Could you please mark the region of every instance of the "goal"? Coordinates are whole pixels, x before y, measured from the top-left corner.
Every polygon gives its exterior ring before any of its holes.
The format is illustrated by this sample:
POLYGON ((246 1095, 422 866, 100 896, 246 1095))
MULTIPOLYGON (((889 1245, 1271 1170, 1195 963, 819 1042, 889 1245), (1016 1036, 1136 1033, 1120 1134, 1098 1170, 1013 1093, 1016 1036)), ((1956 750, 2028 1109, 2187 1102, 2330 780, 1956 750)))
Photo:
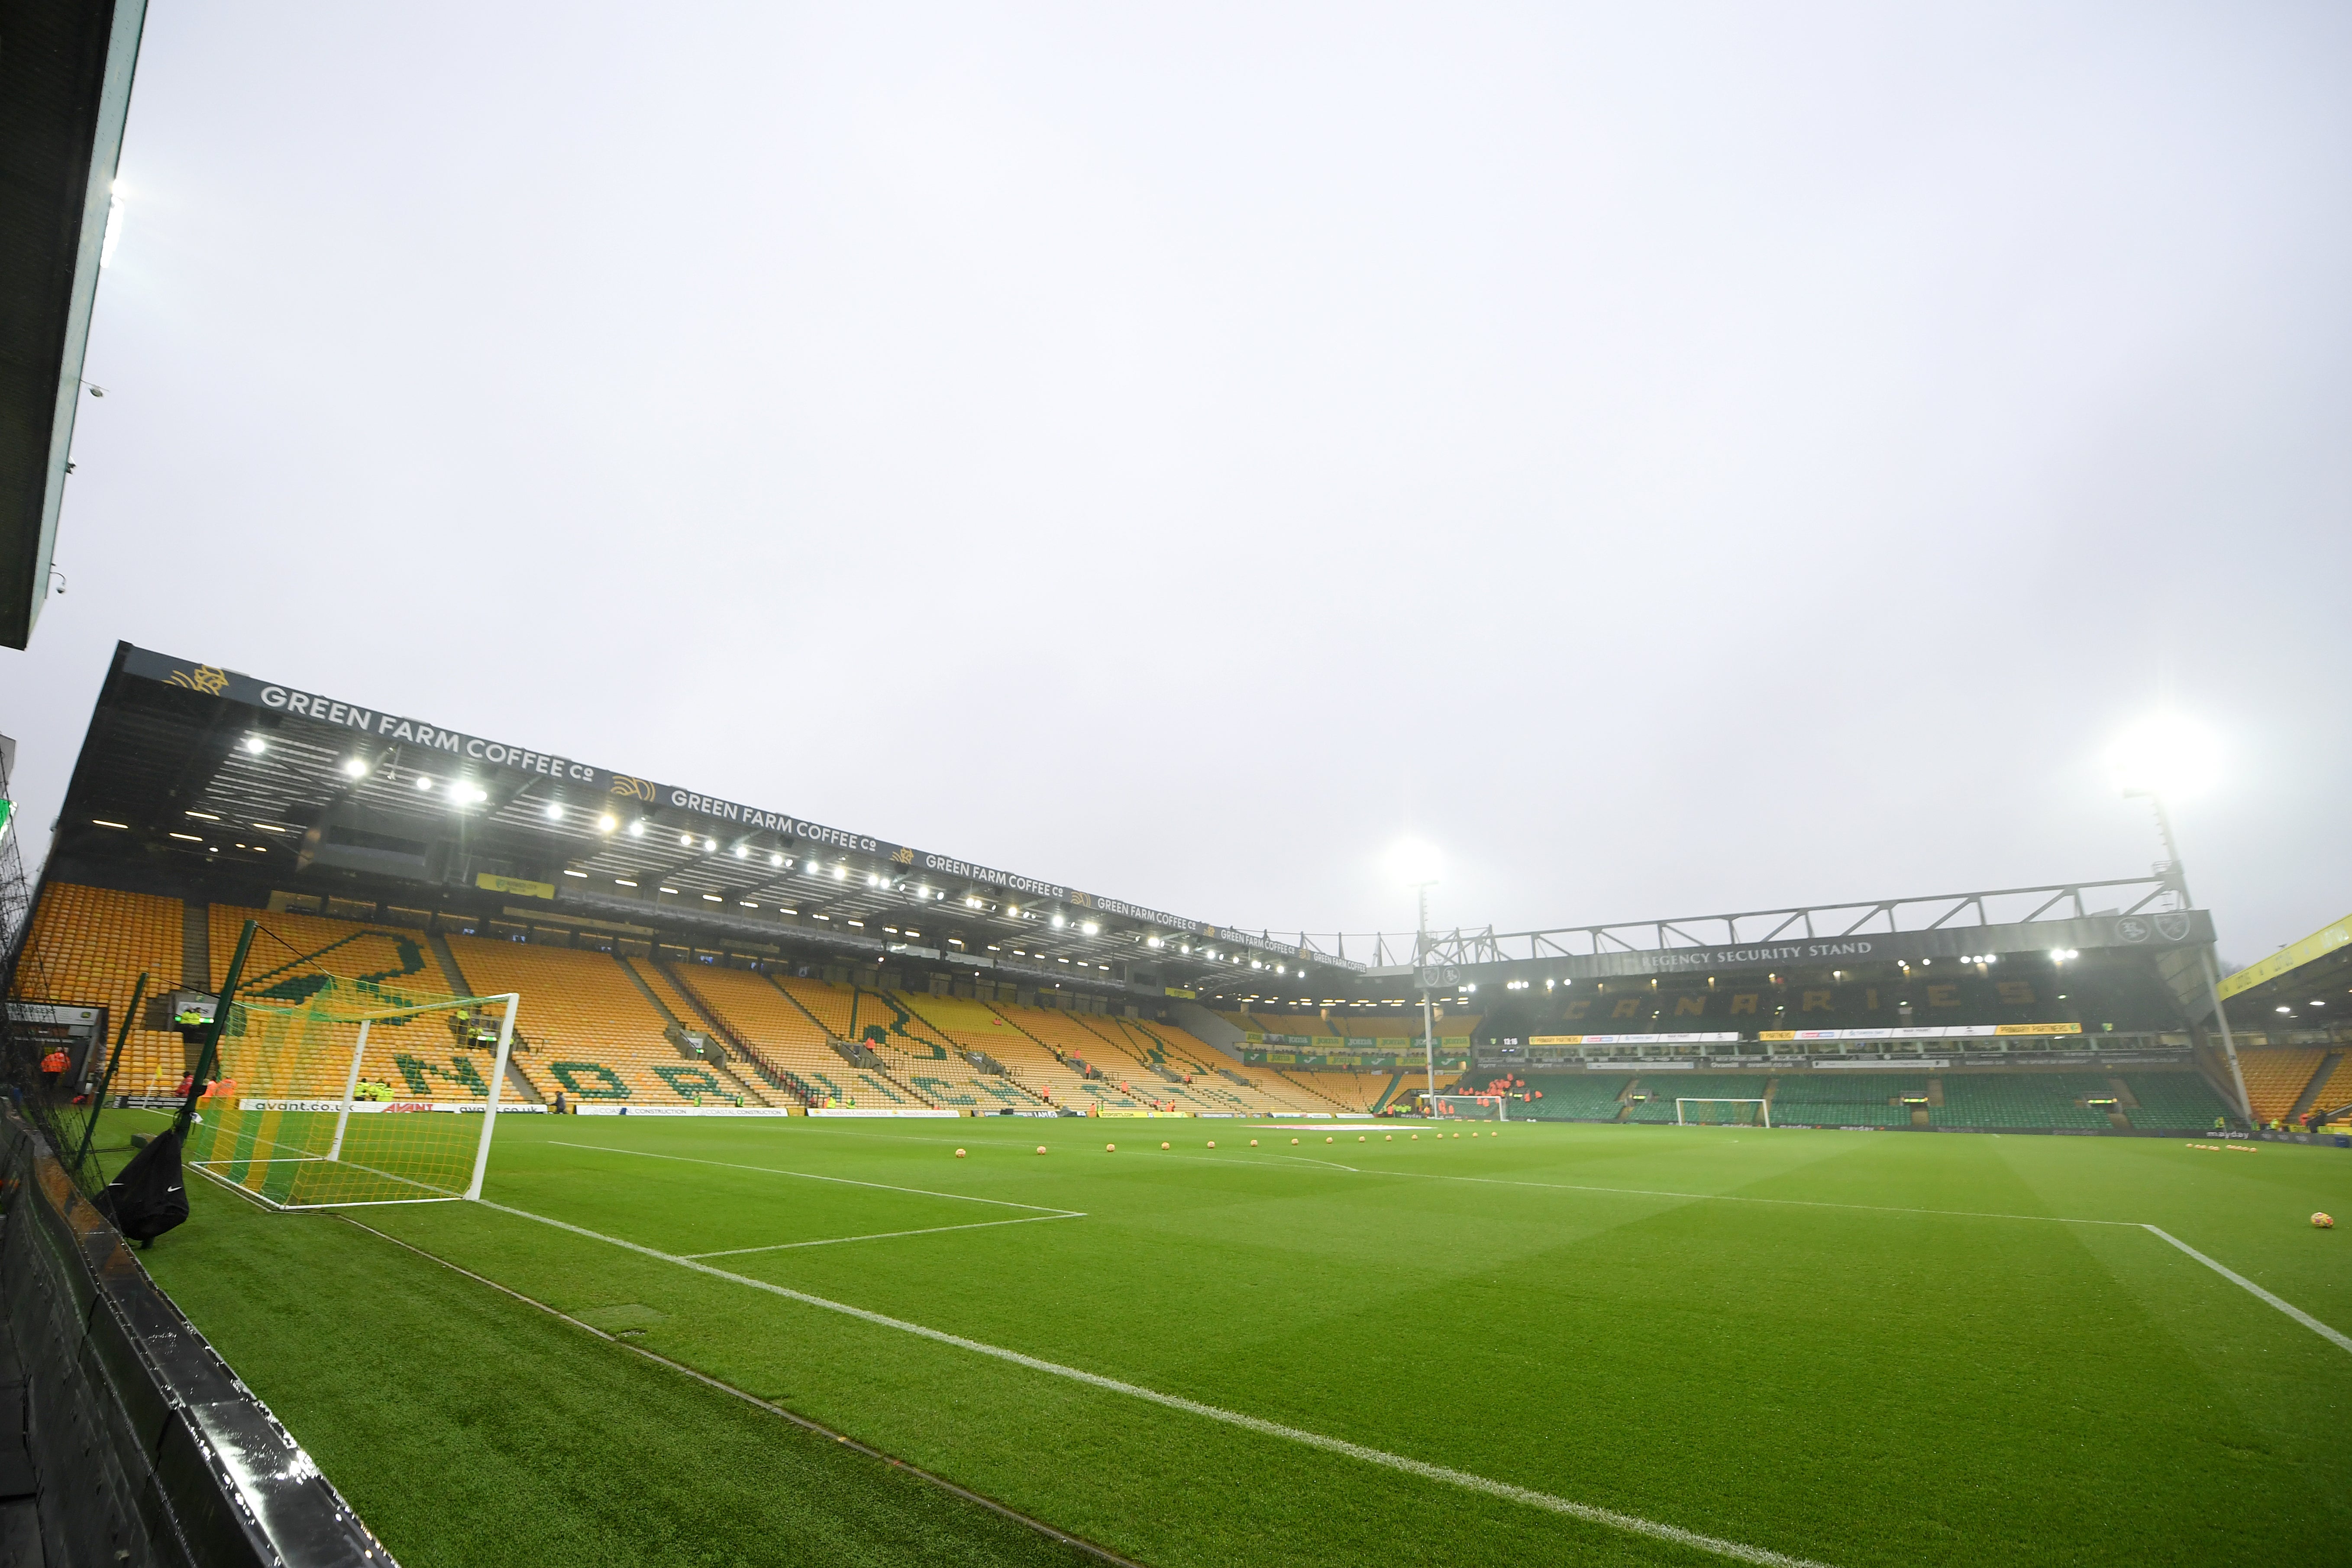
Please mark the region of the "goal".
POLYGON ((1497 1094, 1477 1095, 1440 1094, 1423 1097, 1429 1106, 1431 1115, 1445 1119, 1507 1121, 1508 1097, 1497 1094))
POLYGON ((274 1208, 297 1209, 478 1198, 499 1111, 540 1108, 500 1100, 511 1051, 519 994, 482 997, 425 997, 390 993, 368 982, 317 976, 308 995, 293 1005, 237 1002, 221 1028, 215 1077, 202 1091, 183 1154, 189 1166, 274 1208))
POLYGON ((1676 1098, 1676 1124, 1705 1126, 1722 1125, 1770 1126, 1769 1103, 1761 1099, 1694 1098, 1676 1098))

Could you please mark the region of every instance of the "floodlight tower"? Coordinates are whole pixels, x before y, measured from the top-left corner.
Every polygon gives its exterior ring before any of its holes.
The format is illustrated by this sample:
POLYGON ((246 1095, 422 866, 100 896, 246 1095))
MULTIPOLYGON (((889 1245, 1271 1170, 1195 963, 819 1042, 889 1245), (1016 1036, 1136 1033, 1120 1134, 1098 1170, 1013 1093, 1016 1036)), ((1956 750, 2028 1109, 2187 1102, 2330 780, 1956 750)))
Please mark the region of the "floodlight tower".
POLYGON ((1433 998, 1428 980, 1430 942, 1428 910, 1428 889, 1437 884, 1438 858, 1434 847, 1413 839, 1400 842, 1390 853, 1390 869, 1401 882, 1414 889, 1418 899, 1417 938, 1414 952, 1416 980, 1420 984, 1424 1026, 1423 1038, 1428 1095, 1435 1097, 1433 998))
MULTIPOLYGON (((2194 907, 2168 808, 2168 797, 2192 792, 2210 776, 2210 745, 2206 736, 2181 720, 2168 716, 2149 721, 2126 735, 2110 753, 2117 787, 2126 797, 2147 798, 2152 807, 2166 858, 2164 869, 2187 910, 2194 907)), ((2227 1016, 2218 987, 2219 973, 2213 943, 2207 943, 2199 952, 2208 995, 2242 1113, 2251 1124, 2254 1118, 2227 1016)))
POLYGON ((1423 1038, 1428 1095, 1433 1102, 1435 1095, 1433 1038, 1433 1012, 1426 960, 1429 944, 1428 908, 1428 889, 1436 884, 1434 878, 1412 884, 1418 895, 1418 917, 1415 955, 1417 977, 1421 982, 1421 998, 1424 1018, 1423 1038))

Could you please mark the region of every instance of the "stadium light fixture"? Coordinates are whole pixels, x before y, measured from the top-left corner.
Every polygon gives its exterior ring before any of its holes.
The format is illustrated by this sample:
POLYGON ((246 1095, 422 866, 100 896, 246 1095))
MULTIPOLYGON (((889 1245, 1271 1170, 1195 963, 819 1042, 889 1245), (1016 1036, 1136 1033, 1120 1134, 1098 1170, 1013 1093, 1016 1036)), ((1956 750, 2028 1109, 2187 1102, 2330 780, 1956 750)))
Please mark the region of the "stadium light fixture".
POLYGON ((679 843, 681 847, 691 847, 693 842, 693 836, 689 833, 681 833, 679 843))
POLYGON ((635 888, 639 885, 632 879, 615 879, 615 885, 625 887, 635 888))
POLYGON ((627 830, 630 837, 642 837, 646 830, 646 825, 642 818, 632 822, 627 830))
POLYGON ((1066 923, 1065 917, 1057 913, 1052 917, 1051 924, 1054 929, 1063 929, 1066 923))
POLYGON ((749 854, 748 847, 738 844, 733 850, 734 858, 740 859, 747 858, 749 854))
POLYGON ((432 778, 425 775, 419 775, 415 782, 415 786, 419 791, 429 792, 435 787, 432 778))
POLYGON ((600 831, 608 834, 614 832, 618 826, 618 818, 607 812, 600 816, 598 826, 600 831))
POLYGON ((703 847, 706 853, 716 853, 719 847, 715 837, 705 837, 703 847))
POLYGON ((782 868, 786 864, 783 856, 779 852, 774 852, 770 855, 770 863, 772 868, 782 868))
POLYGON ((2117 790, 2126 795, 2152 795, 2175 803, 2210 789, 2217 774, 2218 747, 2210 732, 2180 714, 2167 712, 2149 716, 2126 730, 2108 747, 2107 763, 2117 790))
POLYGON ((369 770, 366 763, 362 759, 353 758, 345 761, 341 765, 341 772, 348 777, 355 779, 364 776, 369 770))
POLYGON ((551 802, 545 808, 545 816, 551 821, 560 821, 563 819, 565 813, 564 807, 561 802, 551 802))
POLYGON ((1385 857, 1386 868, 1396 881, 1406 886, 1433 885, 1439 879, 1441 858, 1434 846, 1417 838, 1405 838, 1391 846, 1385 857))
POLYGON ((268 750, 266 741, 258 735, 249 735, 243 743, 244 748, 249 754, 259 755, 268 750))
POLYGON ((837 881, 845 881, 847 877, 847 868, 845 865, 835 865, 833 870, 833 878, 837 881))
POLYGON ((1085 934, 1091 935, 1098 934, 1100 929, 1098 923, 1094 921, 1086 921, 1080 928, 1085 934))

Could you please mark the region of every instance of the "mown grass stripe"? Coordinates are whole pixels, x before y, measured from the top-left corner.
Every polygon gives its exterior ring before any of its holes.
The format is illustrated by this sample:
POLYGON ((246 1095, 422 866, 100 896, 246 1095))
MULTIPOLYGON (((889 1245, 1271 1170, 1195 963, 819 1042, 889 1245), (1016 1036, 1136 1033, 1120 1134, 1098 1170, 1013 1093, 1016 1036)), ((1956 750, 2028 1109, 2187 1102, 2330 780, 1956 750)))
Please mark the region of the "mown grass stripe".
POLYGON ((1826 1564, 1429 1463, 1125 1382, 740 1274, 506 1205, 481 1198, 482 1206, 806 1305, 1064 1379, 1332 1454, 1584 1521, 1769 1568, 1827 1568, 1826 1564))

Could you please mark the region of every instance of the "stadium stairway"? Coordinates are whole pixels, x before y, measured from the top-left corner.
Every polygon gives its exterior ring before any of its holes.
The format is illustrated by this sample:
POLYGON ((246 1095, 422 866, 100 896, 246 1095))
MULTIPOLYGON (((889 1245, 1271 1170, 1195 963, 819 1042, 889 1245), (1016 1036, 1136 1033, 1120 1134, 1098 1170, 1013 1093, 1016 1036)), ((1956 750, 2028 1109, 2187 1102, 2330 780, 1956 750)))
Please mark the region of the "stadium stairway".
POLYGON ((2313 1082, 2294 1113, 2299 1115, 2305 1110, 2335 1111, 2352 1102, 2352 1051, 2336 1052, 2332 1072, 2324 1062, 2321 1070, 2315 1073, 2313 1082))
POLYGON ((2333 1109, 2340 1102, 2327 1098, 2331 1081, 2351 1052, 2329 1050, 2312 1075, 2310 1080, 2287 1112, 2286 1119, 2291 1121, 2316 1106, 2325 1109, 2333 1109))
POLYGON ((895 1099, 934 1109, 932 1102, 892 1068, 891 1060, 860 1037, 864 1031, 856 1017, 860 990, 817 980, 770 974, 766 978, 796 1007, 821 1029, 845 1071, 875 1088, 888 1085, 895 1099), (843 1047, 855 1041, 866 1047, 863 1053, 845 1053, 843 1047), (853 1066, 853 1061, 870 1061, 871 1065, 853 1066))
POLYGON ((518 991, 522 998, 520 1024, 530 1035, 534 1072, 576 1101, 688 1104, 734 1093, 710 1067, 682 1060, 666 1032, 669 1021, 611 954, 453 934, 447 945, 467 976, 487 994, 518 991))
POLYGON ((726 1047, 738 1043, 730 1038, 732 1031, 704 1017, 690 997, 680 989, 670 974, 650 959, 628 955, 618 960, 643 994, 684 1035, 700 1035, 713 1043, 708 1054, 696 1054, 674 1037, 671 1042, 682 1058, 706 1067, 721 1079, 723 1091, 740 1096, 746 1105, 769 1109, 772 1102, 734 1068, 726 1047))
MULTIPOLYGON (((1147 1075, 1134 1079, 1139 1092, 1186 1109, 1245 1113, 1263 1109, 1253 1105, 1224 1079, 1204 1070, 1189 1054, 1170 1048, 1178 1031, 1171 1030, 1171 1038, 1162 1038, 1142 1026, 1140 1022, 1109 1015, 1073 1014, 1067 1016, 1080 1027, 1098 1037, 1117 1058, 1147 1075)), ((1104 1066, 1114 1058, 1088 1058, 1104 1066)))
POLYGON ((707 998, 689 972, 698 966, 657 962, 656 967, 724 1044, 730 1054, 730 1066, 737 1068, 736 1077, 742 1078, 746 1069, 761 1084, 761 1096, 769 1102, 808 1106, 819 1099, 807 1085, 781 1070, 707 998))
POLYGON ((2256 1121, 2265 1123, 2291 1115, 2324 1066, 2327 1054, 2324 1049, 2290 1048, 2243 1049, 2240 1053, 2240 1068, 2256 1121))
POLYGON ((696 994, 715 1016, 751 1047, 788 1082, 797 1081, 816 1103, 826 1100, 881 1107, 919 1107, 922 1102, 910 1089, 891 1082, 879 1072, 850 1069, 831 1045, 829 1032, 770 974, 718 966, 702 966, 692 975, 696 994))

